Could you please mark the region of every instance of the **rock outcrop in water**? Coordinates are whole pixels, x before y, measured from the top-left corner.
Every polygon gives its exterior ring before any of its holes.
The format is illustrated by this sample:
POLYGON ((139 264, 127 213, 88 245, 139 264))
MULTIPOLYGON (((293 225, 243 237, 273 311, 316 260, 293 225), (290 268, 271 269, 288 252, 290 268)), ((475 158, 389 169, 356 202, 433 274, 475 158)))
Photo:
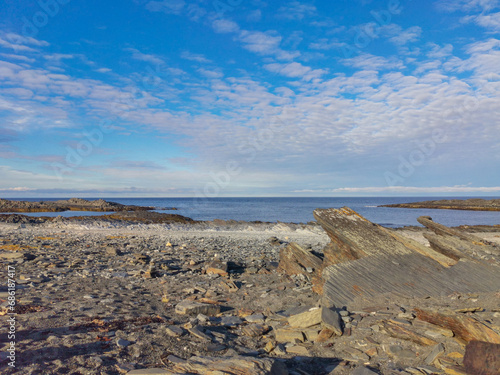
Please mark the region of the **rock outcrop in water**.
POLYGON ((0 212, 22 212, 26 213, 31 212, 53 212, 76 211, 114 212, 117 211, 144 211, 153 210, 155 207, 147 207, 131 205, 123 205, 118 203, 106 201, 102 199, 94 200, 93 201, 77 198, 71 198, 67 200, 49 201, 34 202, 28 201, 20 201, 0 199, 0 212))
POLYGON ((461 200, 457 199, 447 200, 435 200, 418 202, 383 205, 379 207, 414 208, 441 209, 463 210, 484 211, 500 211, 500 199, 492 199, 488 200, 475 198, 476 199, 471 199, 461 200))

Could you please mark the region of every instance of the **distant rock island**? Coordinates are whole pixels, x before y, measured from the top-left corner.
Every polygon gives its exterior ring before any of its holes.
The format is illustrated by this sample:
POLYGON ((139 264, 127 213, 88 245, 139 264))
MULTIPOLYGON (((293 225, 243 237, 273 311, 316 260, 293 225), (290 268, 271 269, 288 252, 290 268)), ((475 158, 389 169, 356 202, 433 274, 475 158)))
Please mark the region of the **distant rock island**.
POLYGON ((475 199, 468 199, 462 200, 458 199, 444 200, 435 200, 418 202, 383 205, 379 207, 418 208, 439 209, 469 210, 476 211, 500 211, 500 199, 490 199, 490 200, 474 198, 475 199))
POLYGON ((125 205, 113 202, 109 202, 102 199, 94 200, 88 200, 76 198, 71 198, 66 200, 33 202, 29 201, 20 201, 0 199, 0 212, 22 212, 26 213, 31 212, 53 212, 76 211, 114 212, 119 211, 143 211, 154 210, 154 207, 147 207, 131 205, 125 205))

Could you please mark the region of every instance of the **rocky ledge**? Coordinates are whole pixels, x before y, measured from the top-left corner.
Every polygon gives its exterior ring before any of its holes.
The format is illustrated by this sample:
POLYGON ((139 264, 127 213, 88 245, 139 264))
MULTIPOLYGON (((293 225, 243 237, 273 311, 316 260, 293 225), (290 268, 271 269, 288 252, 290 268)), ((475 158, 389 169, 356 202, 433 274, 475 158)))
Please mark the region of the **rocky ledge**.
POLYGON ((415 208, 442 209, 464 210, 483 211, 500 211, 500 199, 492 199, 488 200, 476 198, 474 199, 470 199, 462 200, 458 199, 446 200, 436 200, 417 202, 396 204, 382 205, 378 207, 415 208))
POLYGON ((33 202, 29 201, 20 201, 0 199, 0 212, 53 212, 76 211, 116 212, 117 211, 146 211, 153 210, 155 207, 147 207, 131 205, 123 205, 118 203, 106 201, 102 199, 94 200, 88 200, 76 198, 71 198, 66 200, 33 202))

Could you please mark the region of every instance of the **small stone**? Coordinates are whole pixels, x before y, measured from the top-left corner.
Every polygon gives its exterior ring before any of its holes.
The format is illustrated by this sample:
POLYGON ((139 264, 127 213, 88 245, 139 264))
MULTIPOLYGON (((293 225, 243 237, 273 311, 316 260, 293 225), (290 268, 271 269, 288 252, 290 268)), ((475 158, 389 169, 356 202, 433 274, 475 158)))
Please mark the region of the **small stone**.
POLYGON ((226 349, 226 346, 221 344, 208 344, 206 348, 207 351, 210 352, 218 352, 226 349))
POLYGON ((188 329, 188 330, 192 335, 205 341, 211 341, 211 337, 204 333, 201 326, 195 326, 192 328, 188 329))
POLYGON ((344 356, 343 354, 344 359, 351 361, 359 361, 364 363, 369 361, 369 357, 366 354, 359 350, 354 348, 348 348, 344 350, 344 356))
POLYGON ((427 365, 432 365, 436 359, 440 356, 445 353, 445 349, 444 344, 440 343, 434 346, 429 354, 425 359, 424 363, 427 365))
POLYGON ((323 328, 316 339, 315 338, 315 342, 319 343, 323 343, 327 341, 333 336, 335 335, 334 331, 331 330, 327 328, 323 328))
POLYGON ((171 326, 166 327, 166 334, 172 337, 179 337, 183 335, 184 334, 184 330, 180 327, 173 325, 169 325, 171 326))
POLYGON ((273 352, 274 353, 277 355, 286 355, 286 350, 283 344, 278 344, 275 348, 273 352))
POLYGON ((234 327, 242 324, 242 320, 238 317, 234 316, 226 316, 221 318, 221 324, 224 326, 230 327, 234 327))
POLYGON ((184 315, 195 315, 202 314, 210 316, 214 316, 220 312, 220 307, 217 305, 200 303, 187 300, 185 300, 176 305, 175 310, 176 313, 184 315))
POLYGON ((378 373, 369 369, 369 368, 362 366, 364 367, 359 367, 355 369, 355 370, 351 372, 351 375, 377 375, 378 373))
POLYGON ((242 328, 242 331, 246 336, 255 337, 261 336, 268 332, 270 328, 267 326, 262 325, 258 324, 252 324, 246 326, 242 328))
POLYGON ((276 346, 274 342, 272 341, 268 341, 265 346, 264 349, 267 353, 268 353, 272 352, 275 348, 276 346))
POLYGON ((265 316, 262 314, 255 314, 245 317, 245 320, 251 323, 264 323, 265 321, 265 316))
POLYGON ((309 351, 306 347, 298 345, 294 346, 293 346, 286 348, 286 352, 290 354, 293 354, 301 356, 310 356, 310 352, 309 351))
POLYGON ((120 373, 124 374, 134 370, 135 369, 135 365, 131 363, 123 363, 119 364, 116 364, 115 367, 119 373, 120 373))
POLYGON ((104 361, 103 360, 103 359, 97 356, 94 356, 89 358, 89 362, 96 368, 97 368, 101 367, 104 361))
POLYGON ((122 348, 124 348, 130 345, 131 343, 132 342, 119 338, 116 341, 117 345, 122 348))
POLYGON ((228 267, 227 262, 223 262, 217 259, 215 259, 206 266, 205 269, 207 275, 213 275, 228 276, 228 267))
POLYGON ((172 372, 165 368, 147 368, 149 369, 145 369, 133 370, 127 373, 127 375, 170 375, 173 373, 172 372))

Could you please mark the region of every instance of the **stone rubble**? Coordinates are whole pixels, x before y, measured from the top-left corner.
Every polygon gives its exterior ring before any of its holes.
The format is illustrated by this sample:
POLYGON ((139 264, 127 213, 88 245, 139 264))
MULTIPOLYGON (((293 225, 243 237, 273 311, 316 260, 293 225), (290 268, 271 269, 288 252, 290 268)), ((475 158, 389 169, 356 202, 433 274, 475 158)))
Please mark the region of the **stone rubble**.
MULTIPOLYGON (((369 299, 360 298, 345 306, 334 306, 312 290, 317 270, 321 269, 329 239, 317 227, 281 226, 279 230, 257 224, 246 224, 252 231, 217 230, 203 226, 185 231, 170 227, 125 225, 117 228, 88 229, 51 224, 0 224, 0 261, 4 268, 15 264, 17 287, 17 367, 13 370, 6 366, 7 344, 1 344, 0 372, 7 374, 90 374, 103 375, 126 374, 312 374, 465 374, 464 357, 468 350, 498 353, 498 347, 468 347, 479 340, 495 343, 500 335, 500 296, 498 292, 460 293, 414 297, 388 292, 369 299), (287 266, 277 266, 291 246, 306 255, 297 273, 286 274, 287 266)), ((0 289, 0 319, 5 320, 7 290, 0 289)), ((7 325, 2 323, 0 334, 2 343, 6 343, 7 325)), ((2 287, 7 276, 2 273, 2 287)), ((471 369, 478 365, 470 360, 471 369)))

